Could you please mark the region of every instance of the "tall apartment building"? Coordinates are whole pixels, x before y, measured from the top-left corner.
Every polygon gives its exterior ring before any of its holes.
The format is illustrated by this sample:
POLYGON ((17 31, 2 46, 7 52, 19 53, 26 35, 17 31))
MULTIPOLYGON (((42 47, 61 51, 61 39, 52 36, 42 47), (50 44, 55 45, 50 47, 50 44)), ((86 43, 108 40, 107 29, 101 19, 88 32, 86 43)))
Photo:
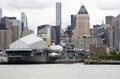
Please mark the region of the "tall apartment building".
POLYGON ((3 50, 9 48, 9 44, 10 45, 12 41, 11 37, 12 33, 11 35, 12 31, 10 30, 0 30, 0 49, 3 50))
POLYGON ((106 30, 106 40, 107 46, 113 48, 113 28, 110 24, 110 28, 109 26, 106 30))
POLYGON ((82 5, 80 9, 81 10, 79 10, 77 15, 72 15, 71 18, 71 24, 74 28, 73 33, 73 39, 76 40, 78 38, 85 37, 89 37, 90 35, 90 24, 89 15, 84 5, 82 5))
POLYGON ((118 49, 120 52, 120 13, 117 17, 117 24, 116 24, 118 28, 118 49))
POLYGON ((113 48, 118 49, 119 49, 119 37, 118 39, 119 30, 117 21, 117 17, 111 16, 106 16, 106 24, 110 24, 112 26, 113 32, 113 48))
POLYGON ((56 2, 56 26, 59 26, 61 30, 61 2, 56 2))
POLYGON ((60 17, 62 17, 61 10, 62 6, 61 8, 61 2, 56 2, 56 26, 58 30, 57 33, 57 43, 59 44, 60 43, 61 33, 61 26, 62 28, 61 22, 62 18, 60 17))
POLYGON ((21 37, 24 30, 26 26, 27 28, 28 26, 27 17, 23 11, 21 14, 21 37))
POLYGON ((0 19, 0 30, 4 30, 2 29, 6 30, 8 28, 9 22, 9 17, 3 17, 1 18, 0 19))
POLYGON ((11 43, 15 41, 20 38, 20 31, 19 33, 20 29, 20 26, 14 25, 12 25, 14 24, 10 22, 7 30, 11 31, 11 43))
POLYGON ((18 39, 19 39, 20 35, 19 33, 21 32, 19 32, 20 30, 19 31, 20 25, 19 26, 20 22, 18 24, 15 22, 19 21, 15 18, 17 17, 4 17, 0 19, 0 49, 4 49, 8 48, 10 44, 18 39))

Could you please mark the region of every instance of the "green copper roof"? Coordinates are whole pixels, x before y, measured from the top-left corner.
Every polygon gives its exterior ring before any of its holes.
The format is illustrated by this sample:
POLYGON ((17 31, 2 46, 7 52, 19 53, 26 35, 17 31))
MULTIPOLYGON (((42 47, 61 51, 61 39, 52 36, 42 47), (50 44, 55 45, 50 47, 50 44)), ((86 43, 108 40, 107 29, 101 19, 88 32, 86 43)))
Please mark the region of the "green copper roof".
POLYGON ((82 5, 78 13, 79 14, 88 14, 88 13, 84 5, 82 5))

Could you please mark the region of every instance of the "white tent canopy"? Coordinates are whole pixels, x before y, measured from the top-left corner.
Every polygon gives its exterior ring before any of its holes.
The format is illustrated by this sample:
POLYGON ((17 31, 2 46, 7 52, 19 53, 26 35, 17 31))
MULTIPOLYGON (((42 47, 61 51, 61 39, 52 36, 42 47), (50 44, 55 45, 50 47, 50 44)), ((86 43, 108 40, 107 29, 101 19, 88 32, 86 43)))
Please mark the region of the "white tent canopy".
POLYGON ((48 47, 46 42, 42 39, 34 34, 29 34, 31 35, 28 35, 24 37, 19 39, 11 44, 10 44, 9 48, 12 49, 43 49, 48 47))

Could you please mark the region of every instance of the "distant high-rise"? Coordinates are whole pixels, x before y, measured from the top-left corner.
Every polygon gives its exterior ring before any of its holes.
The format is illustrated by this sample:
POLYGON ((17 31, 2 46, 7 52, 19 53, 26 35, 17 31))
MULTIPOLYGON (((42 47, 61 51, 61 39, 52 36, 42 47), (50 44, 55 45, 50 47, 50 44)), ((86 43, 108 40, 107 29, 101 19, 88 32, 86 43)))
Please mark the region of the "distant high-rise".
POLYGON ((110 28, 109 26, 106 30, 106 42, 109 47, 113 47, 113 28, 110 24, 110 28))
POLYGON ((76 26, 76 15, 71 15, 71 25, 74 29, 76 26))
POLYGON ((2 8, 0 8, 0 18, 2 18, 2 8))
POLYGON ((89 15, 84 5, 82 5, 80 9, 81 10, 79 10, 77 15, 72 15, 71 20, 72 21, 71 24, 74 28, 75 27, 73 31, 73 39, 75 39, 83 37, 89 37, 90 35, 90 24, 89 15))
POLYGON ((27 18, 24 12, 22 12, 21 15, 21 34, 22 34, 26 26, 27 27, 28 27, 27 18))
POLYGON ((61 2, 56 2, 56 26, 60 26, 60 30, 61 28, 61 2))
POLYGON ((8 49, 10 44, 11 44, 12 40, 11 38, 12 32, 11 30, 0 30, 0 50, 8 49))
POLYGON ((56 33, 57 29, 56 31, 57 27, 56 26, 46 25, 40 25, 42 26, 38 26, 37 31, 37 35, 43 39, 47 42, 48 46, 52 45, 52 43, 58 44, 57 43, 57 38, 56 40, 57 35, 56 37, 57 31, 56 33))
POLYGON ((57 44, 61 43, 60 42, 60 40, 61 34, 60 36, 61 32, 61 2, 56 2, 56 21, 57 33, 57 44))
POLYGON ((107 31, 109 32, 106 32, 110 34, 107 34, 107 39, 108 37, 107 42, 110 42, 108 43, 109 45, 107 46, 115 47, 113 48, 118 49, 118 28, 116 24, 116 22, 117 18, 113 16, 106 16, 106 24, 110 24, 112 26, 110 27, 109 27, 107 31), (113 42, 113 46, 112 44, 113 42), (112 32, 113 32, 113 33, 112 34, 112 32), (110 37, 111 37, 111 38, 110 39, 110 37))
POLYGON ((118 34, 119 29, 118 28, 117 17, 111 16, 106 16, 106 24, 110 24, 112 26, 113 32, 113 46, 115 49, 119 49, 119 37, 118 39, 119 35, 118 37, 119 32, 118 34))
POLYGON ((120 42, 120 13, 117 17, 117 23, 116 24, 118 28, 118 48, 120 52, 120 44, 119 46, 120 42))
POLYGON ((9 48, 9 46, 10 44, 18 39, 19 39, 20 35, 20 21, 15 18, 17 17, 3 17, 1 18, 0 19, 0 49, 4 49, 9 48))
POLYGON ((111 26, 115 26, 116 22, 116 17, 112 16, 106 16, 106 24, 110 24, 111 26))

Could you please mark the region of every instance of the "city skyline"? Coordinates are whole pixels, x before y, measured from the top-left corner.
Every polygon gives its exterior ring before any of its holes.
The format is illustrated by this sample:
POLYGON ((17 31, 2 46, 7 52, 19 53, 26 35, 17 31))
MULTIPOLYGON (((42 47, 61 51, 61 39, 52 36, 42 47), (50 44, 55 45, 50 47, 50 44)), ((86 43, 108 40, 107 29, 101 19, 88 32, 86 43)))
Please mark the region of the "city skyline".
POLYGON ((82 4, 84 4, 86 7, 90 16, 90 27, 91 27, 96 24, 101 24, 103 19, 104 20, 105 20, 105 16, 109 15, 116 16, 120 13, 119 10, 120 6, 119 3, 120 1, 118 0, 102 0, 98 1, 94 0, 89 1, 87 0, 75 0, 74 2, 71 0, 51 0, 53 1, 45 0, 21 0, 11 1, 5 0, 3 1, 1 0, 0 7, 2 8, 3 14, 1 15, 6 16, 14 16, 20 19, 21 12, 25 12, 28 18, 28 25, 31 29, 36 30, 36 29, 38 25, 47 24, 55 25, 55 11, 56 13, 55 5, 56 1, 61 2, 62 6, 62 27, 64 28, 69 25, 70 25, 70 16, 73 14, 77 14, 78 11, 82 4))

